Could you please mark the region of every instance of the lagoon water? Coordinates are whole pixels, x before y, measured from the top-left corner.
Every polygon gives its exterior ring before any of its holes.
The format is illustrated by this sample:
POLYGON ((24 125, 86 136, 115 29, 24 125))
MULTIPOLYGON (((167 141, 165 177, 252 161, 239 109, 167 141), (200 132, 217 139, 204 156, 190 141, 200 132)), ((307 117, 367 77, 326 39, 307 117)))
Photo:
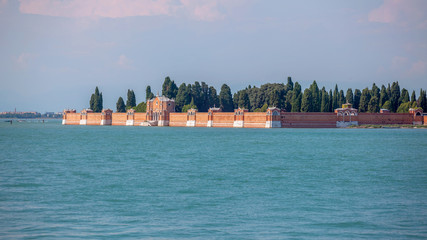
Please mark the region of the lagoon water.
POLYGON ((62 126, 60 121, 43 122, 0 123, 0 238, 26 238, 39 239, 83 238, 96 239, 102 238, 199 239, 361 239, 427 239, 427 129, 234 129, 103 126, 62 126))

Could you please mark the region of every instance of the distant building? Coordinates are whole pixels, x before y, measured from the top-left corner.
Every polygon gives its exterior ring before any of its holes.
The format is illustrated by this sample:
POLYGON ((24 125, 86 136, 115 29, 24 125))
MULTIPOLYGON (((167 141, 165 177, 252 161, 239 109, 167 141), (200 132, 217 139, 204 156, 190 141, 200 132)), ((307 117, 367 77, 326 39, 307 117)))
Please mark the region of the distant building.
POLYGON ((147 100, 146 117, 147 121, 153 123, 153 125, 162 126, 169 126, 170 117, 169 119, 169 113, 174 112, 175 112, 175 100, 162 96, 157 96, 151 100, 147 100))

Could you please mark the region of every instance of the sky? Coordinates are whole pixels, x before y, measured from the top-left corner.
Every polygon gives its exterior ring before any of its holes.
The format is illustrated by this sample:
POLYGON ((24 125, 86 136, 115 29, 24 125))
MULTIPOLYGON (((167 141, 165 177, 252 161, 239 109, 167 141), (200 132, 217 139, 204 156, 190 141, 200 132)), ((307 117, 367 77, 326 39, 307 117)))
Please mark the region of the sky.
POLYGON ((337 84, 340 89, 371 87, 374 82, 378 85, 399 81, 400 86, 418 94, 420 88, 427 89, 427 0, 303 0, 299 1, 271 0, 21 0, 0 0, 0 111, 36 111, 41 112, 88 108, 90 97, 97 85, 103 94, 104 108, 115 109, 117 99, 121 96, 126 100, 127 89, 133 89, 138 103, 145 100, 145 88, 150 85, 154 93, 161 92, 161 86, 167 75, 179 85, 183 83, 205 82, 219 91, 222 84, 227 83, 235 93, 249 85, 258 86, 267 83, 286 83, 288 75, 305 89, 315 80, 320 87, 332 88, 337 84))

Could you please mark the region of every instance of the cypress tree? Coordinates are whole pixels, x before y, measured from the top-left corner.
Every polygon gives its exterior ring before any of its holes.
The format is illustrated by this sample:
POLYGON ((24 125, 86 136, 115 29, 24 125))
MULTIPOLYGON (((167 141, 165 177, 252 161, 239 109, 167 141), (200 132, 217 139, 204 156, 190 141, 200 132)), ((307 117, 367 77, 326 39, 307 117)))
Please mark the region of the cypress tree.
POLYGON ((149 85, 146 87, 146 99, 149 100, 150 100, 156 96, 152 93, 151 88, 149 85))
POLYGON ((343 90, 340 90, 339 93, 339 98, 338 103, 340 108, 341 107, 343 103, 344 105, 345 101, 345 98, 343 90))
POLYGON ((201 107, 202 103, 202 92, 200 83, 197 81, 192 85, 191 90, 191 95, 194 101, 194 104, 199 108, 201 107))
POLYGON ((387 92, 387 91, 384 85, 381 86, 380 97, 379 101, 379 105, 381 108, 384 104, 389 98, 387 92))
POLYGON ((353 92, 351 88, 350 87, 347 91, 346 96, 346 103, 350 103, 352 104, 354 103, 353 96, 353 92))
POLYGON ((219 95, 219 100, 220 106, 224 112, 232 112, 234 111, 233 106, 233 101, 231 93, 231 90, 227 84, 223 84, 219 95))
POLYGON ((378 106, 379 102, 378 97, 374 96, 369 100, 368 107, 368 112, 374 113, 379 112, 379 104, 378 106))
POLYGON ((317 85, 316 81, 312 81, 314 82, 310 85, 311 96, 312 95, 311 99, 312 99, 311 107, 311 111, 314 112, 320 112, 321 104, 321 95, 319 91, 318 85, 317 85))
POLYGON ((302 98, 301 107, 301 112, 312 112, 313 108, 312 101, 313 103, 312 99, 313 97, 311 92, 308 88, 304 90, 304 93, 302 98))
POLYGON ((292 99, 292 106, 291 111, 294 112, 300 112, 301 106, 302 97, 301 90, 301 85, 297 82, 295 82, 292 99))
POLYGON ((289 76, 287 79, 287 83, 285 87, 286 91, 287 92, 292 91, 294 86, 293 81, 292 83, 292 78, 289 76))
POLYGON ((420 95, 418 101, 418 106, 423 109, 423 111, 427 112, 427 104, 426 91, 421 89, 420 91, 420 95))
POLYGON ((136 106, 136 100, 135 95, 133 90, 128 89, 127 95, 126 108, 128 109, 132 108, 136 106))
POLYGON ((285 98, 284 109, 288 112, 290 112, 292 108, 292 103, 293 91, 291 90, 292 91, 288 91, 285 98))
POLYGON ((239 96, 238 107, 246 109, 250 109, 250 106, 249 97, 247 93, 247 91, 243 90, 241 92, 240 90, 239 96))
POLYGON ((411 97, 411 102, 415 102, 416 100, 415 90, 413 90, 411 97))
POLYGON ((336 109, 333 109, 333 96, 332 91, 330 88, 328 96, 329 102, 329 112, 332 112, 336 109))
POLYGON ((330 111, 329 106, 329 99, 328 94, 324 88, 323 88, 321 92, 322 94, 321 106, 321 110, 319 111, 324 112, 328 112, 330 111))
POLYGON ((95 93, 91 95, 90 102, 90 109, 91 109, 95 112, 101 112, 103 108, 103 102, 102 93, 100 93, 98 87, 95 88, 95 93))
POLYGON ((200 95, 201 103, 201 108, 200 106, 199 111, 203 112, 207 112, 209 107, 208 97, 209 87, 205 82, 201 82, 201 97, 200 95))
POLYGON ((339 92, 337 84, 336 83, 335 88, 333 94, 333 109, 336 109, 340 107, 338 101, 339 101, 339 97, 338 96, 339 92))
POLYGON ((371 96, 370 97, 370 92, 368 88, 364 88, 361 95, 360 102, 359 111, 362 112, 366 112, 368 111, 368 107, 371 96))
POLYGON ((127 111, 126 110, 126 109, 123 98, 121 97, 120 96, 116 104, 116 112, 122 113, 127 111))
POLYGON ((373 97, 377 97, 379 100, 380 96, 380 90, 376 85, 374 82, 371 90, 371 96, 373 97))
POLYGON ((353 107, 357 109, 359 109, 360 104, 361 92, 359 89, 355 89, 354 94, 354 98, 353 107))
POLYGON ((390 96, 391 108, 392 108, 391 111, 395 113, 399 105, 400 92, 400 88, 398 82, 393 82, 391 88, 391 98, 390 96))
POLYGON ((217 107, 221 106, 219 104, 219 100, 216 89, 212 86, 210 86, 208 92, 208 97, 209 107, 217 107))
POLYGON ((399 106, 403 103, 409 102, 410 101, 409 94, 408 90, 404 88, 403 87, 401 94, 401 95, 399 99, 399 106))
POLYGON ((164 81, 163 85, 162 86, 162 95, 167 97, 171 99, 175 99, 178 91, 178 89, 174 81, 171 80, 169 76, 167 76, 164 81))
POLYGON ((182 110, 183 106, 189 104, 191 100, 190 92, 189 92, 185 83, 183 83, 179 86, 178 91, 176 97, 175 103, 176 111, 180 112, 182 110))

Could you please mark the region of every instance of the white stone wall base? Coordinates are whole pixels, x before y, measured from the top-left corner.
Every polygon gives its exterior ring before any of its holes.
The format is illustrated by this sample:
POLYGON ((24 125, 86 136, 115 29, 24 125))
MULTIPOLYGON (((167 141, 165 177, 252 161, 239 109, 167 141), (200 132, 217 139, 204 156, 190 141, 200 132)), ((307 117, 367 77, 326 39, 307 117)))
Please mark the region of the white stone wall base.
POLYGON ((126 122, 126 126, 133 126, 134 124, 134 120, 127 120, 126 122))
POLYGON ((348 127, 352 125, 358 126, 358 121, 354 121, 348 122, 337 121, 336 123, 336 127, 339 128, 343 128, 348 127))
POLYGON ((112 125, 112 120, 101 120, 100 126, 101 125, 112 125))
POLYGON ((213 121, 212 120, 208 120, 207 125, 207 127, 212 127, 213 125, 213 121))
POLYGON ((265 129, 266 128, 281 128, 281 121, 266 121, 265 129))
POLYGON ((196 123, 196 121, 194 120, 189 120, 188 122, 187 120, 186 126, 189 127, 195 127, 196 123))
POLYGON ((169 126, 169 121, 163 120, 159 120, 158 122, 158 126, 169 126))
POLYGON ((62 125, 66 125, 66 119, 63 119, 62 121, 62 125))
POLYGON ((87 120, 80 120, 80 125, 87 125, 87 120))
POLYGON ((244 126, 244 121, 234 121, 233 126, 233 127, 238 128, 243 128, 244 126))
POLYGON ((415 121, 414 120, 413 125, 421 125, 424 124, 420 121, 415 121))

